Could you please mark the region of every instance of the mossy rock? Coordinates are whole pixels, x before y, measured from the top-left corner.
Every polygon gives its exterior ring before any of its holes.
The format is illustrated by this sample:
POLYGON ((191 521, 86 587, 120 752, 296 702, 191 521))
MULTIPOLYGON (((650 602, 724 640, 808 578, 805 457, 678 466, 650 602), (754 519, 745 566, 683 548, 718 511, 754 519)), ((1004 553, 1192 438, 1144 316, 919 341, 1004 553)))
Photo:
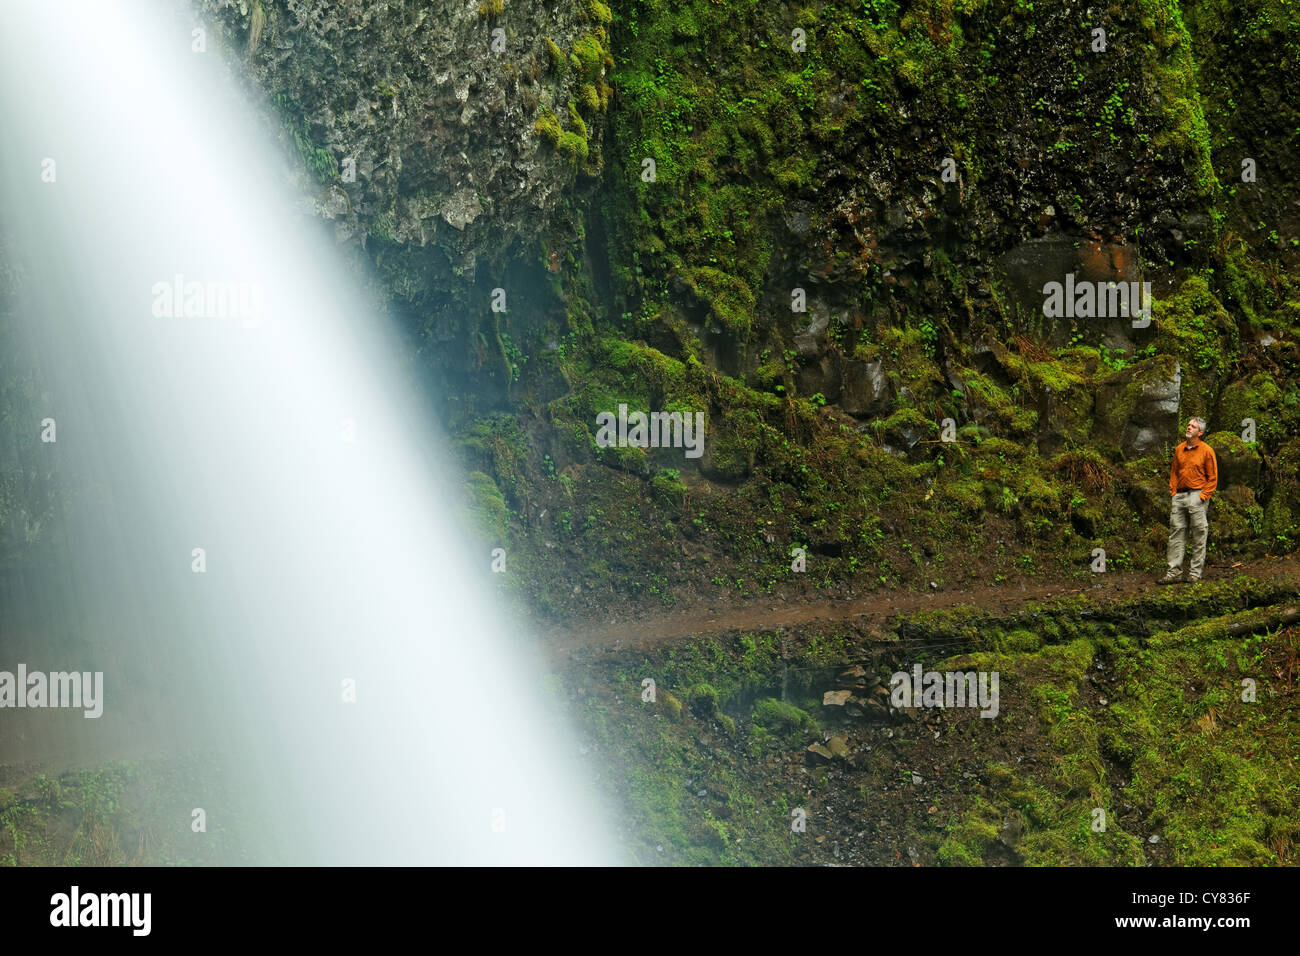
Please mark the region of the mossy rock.
POLYGON ((1285 445, 1271 463, 1269 470, 1272 480, 1269 499, 1265 507, 1265 535, 1286 549, 1300 542, 1300 439, 1293 439, 1285 445))
POLYGON ((1018 629, 1010 632, 998 642, 999 649, 1007 652, 1028 653, 1036 651, 1041 647, 1043 642, 1041 636, 1027 629, 1018 629))
POLYGON ((501 542, 505 540, 508 514, 508 508, 503 495, 492 477, 480 471, 474 471, 467 476, 464 486, 475 526, 488 541, 501 542))
POLYGON ((605 52, 598 38, 593 35, 588 35, 579 38, 575 41, 570 59, 570 63, 579 75, 589 82, 594 82, 600 75, 604 65, 605 52))
POLYGON ((590 115, 598 112, 603 108, 599 94, 594 86, 590 84, 583 84, 578 91, 578 99, 582 106, 590 115))
POLYGON ((558 77, 562 77, 567 70, 569 65, 568 60, 563 51, 550 37, 546 37, 546 42, 552 68, 558 77))
POLYGON ((988 458, 995 458, 1001 461, 1014 462, 1022 461, 1029 453, 1029 449, 1023 445, 995 436, 981 442, 976 453, 976 459, 982 461, 988 458))
POLYGON ((537 134, 553 145, 557 145, 563 131, 558 118, 553 111, 547 109, 539 116, 534 125, 534 129, 537 134))
POLYGON ((1241 485, 1233 485, 1214 494, 1209 513, 1211 539, 1219 546, 1232 553, 1253 555, 1265 552, 1263 536, 1264 515, 1251 488, 1241 485))
POLYGON ((1059 485, 1036 474, 1028 474, 1023 479, 1018 495, 1021 502, 1025 507, 1040 514, 1059 514, 1062 506, 1063 490, 1059 485))
POLYGON ((1187 278, 1174 295, 1154 303, 1154 314, 1160 330, 1158 344, 1162 352, 1179 361, 1182 377, 1182 407, 1191 414, 1207 412, 1213 396, 1220 392, 1224 377, 1240 353, 1239 334, 1236 323, 1211 290, 1205 276, 1197 275, 1187 278))
POLYGON ((1131 365, 1104 378, 1098 386, 1096 406, 1097 426, 1095 430, 1096 439, 1115 451, 1131 458, 1149 454, 1172 444, 1177 440, 1183 377, 1181 365, 1173 355, 1163 354, 1131 365))
POLYGON ((711 718, 719 715, 719 694, 716 688, 708 683, 699 683, 690 688, 688 694, 691 713, 700 718, 711 718))
POLYGON ((650 460, 644 448, 629 446, 620 447, 615 446, 598 449, 598 457, 602 463, 621 471, 649 479, 651 469, 650 460))
POLYGON ((1231 431, 1240 436, 1248 420, 1254 423, 1256 439, 1268 451, 1276 451, 1289 433, 1286 424, 1288 416, 1283 404, 1284 397, 1273 376, 1263 371, 1248 378, 1237 379, 1226 387, 1216 412, 1216 422, 1226 431, 1231 431))
POLYGON ((663 469, 651 479, 651 485, 661 499, 677 507, 685 506, 688 491, 686 484, 681 480, 679 471, 675 469, 663 469))
POLYGON ((732 412, 713 430, 707 441, 702 463, 703 470, 708 475, 719 480, 731 482, 743 480, 751 474, 755 466, 761 427, 761 421, 756 413, 747 409, 732 412))
POLYGON ((665 714, 671 719, 676 720, 680 718, 682 713, 683 707, 681 700, 666 690, 657 690, 657 701, 662 704, 665 714))
POLYGON ((768 729, 780 733, 788 733, 793 731, 806 729, 814 726, 814 722, 807 712, 789 703, 772 698, 757 701, 753 713, 753 719, 755 723, 768 729))
POLYGON ((710 308, 710 315, 724 329, 740 339, 747 337, 752 324, 755 308, 755 300, 752 290, 742 279, 713 267, 707 266, 684 270, 683 278, 687 284, 710 308))
POLYGON ((1205 443, 1214 450, 1218 469, 1218 481, 1221 488, 1233 485, 1240 485, 1254 489, 1258 488, 1262 462, 1258 450, 1244 442, 1235 432, 1219 431, 1206 436, 1205 443))
MULTIPOLYGON (((585 122, 575 104, 571 102, 569 105, 570 124, 574 135, 586 141, 589 137, 588 129, 585 122)), ((583 154, 585 157, 585 149, 583 154)))
POLYGON ((944 486, 942 490, 943 495, 953 501, 962 512, 975 515, 984 513, 986 505, 984 482, 976 479, 968 478, 954 481, 944 486))
POLYGON ((584 161, 588 159, 589 153, 588 140, 580 134, 569 131, 564 131, 560 135, 556 145, 557 150, 572 162, 584 161))
POLYGON ((939 435, 939 423, 927 417, 915 408, 908 406, 904 406, 897 409, 882 422, 874 423, 873 427, 883 438, 885 443, 895 449, 913 449, 919 441, 933 439, 939 435))

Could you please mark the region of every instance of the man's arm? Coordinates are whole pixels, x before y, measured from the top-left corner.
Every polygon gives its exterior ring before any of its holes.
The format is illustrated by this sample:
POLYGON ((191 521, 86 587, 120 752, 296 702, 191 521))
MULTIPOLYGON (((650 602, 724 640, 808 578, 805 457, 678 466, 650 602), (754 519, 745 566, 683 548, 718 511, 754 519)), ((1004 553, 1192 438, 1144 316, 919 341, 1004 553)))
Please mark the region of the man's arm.
POLYGON ((1178 453, 1176 448, 1173 456, 1173 460, 1171 466, 1169 481, 1169 488, 1171 497, 1177 494, 1177 484, 1176 479, 1178 459, 1178 453))
POLYGON ((1201 488, 1200 499, 1207 502, 1217 487, 1217 458, 1212 448, 1207 447, 1208 454, 1204 463, 1204 469, 1206 484, 1201 488))

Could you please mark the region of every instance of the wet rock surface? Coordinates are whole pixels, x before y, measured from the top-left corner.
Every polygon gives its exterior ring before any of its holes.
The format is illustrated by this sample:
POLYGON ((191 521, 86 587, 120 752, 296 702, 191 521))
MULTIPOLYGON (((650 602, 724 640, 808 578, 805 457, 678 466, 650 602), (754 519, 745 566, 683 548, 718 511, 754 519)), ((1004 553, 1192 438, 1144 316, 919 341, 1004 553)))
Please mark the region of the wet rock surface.
MULTIPOLYGON (((581 165, 552 146, 536 127, 548 111, 570 127, 569 105, 576 105, 584 82, 596 90, 604 82, 606 27, 585 5, 567 4, 389 0, 379 4, 317 0, 201 0, 200 9, 219 30, 227 51, 279 112, 315 176, 301 186, 319 197, 315 213, 334 222, 338 238, 362 240, 368 233, 403 244, 440 246, 458 274, 473 273, 481 262, 491 268, 532 252, 530 247, 572 192, 583 170, 597 171, 600 163, 581 165), (567 60, 578 41, 580 52, 595 59, 575 70, 567 60), (551 44, 564 55, 555 59, 551 44)), ((597 160, 602 124, 590 123, 583 138, 588 160, 597 160)), ((591 118, 601 107, 582 106, 591 118)))

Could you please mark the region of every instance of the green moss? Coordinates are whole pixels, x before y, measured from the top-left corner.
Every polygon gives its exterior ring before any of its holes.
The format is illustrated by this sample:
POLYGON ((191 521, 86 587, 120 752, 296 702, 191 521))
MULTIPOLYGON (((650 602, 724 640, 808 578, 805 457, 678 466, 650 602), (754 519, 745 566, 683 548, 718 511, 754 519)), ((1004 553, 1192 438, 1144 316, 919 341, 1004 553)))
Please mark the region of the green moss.
POLYGON ((955 480, 944 486, 943 495, 955 504, 957 508, 969 514, 982 514, 985 508, 985 496, 984 481, 969 478, 955 480))
POLYGON ((581 77, 588 82, 594 83, 601 74, 603 70, 606 54, 598 38, 592 35, 585 35, 577 39, 574 43, 570 63, 581 77))
POLYGON ((602 107, 602 102, 599 94, 594 86, 590 84, 582 84, 578 90, 578 99, 584 109, 593 114, 601 111, 602 107))
POLYGON ((719 693, 710 683, 702 682, 690 688, 688 695, 692 712, 699 717, 715 717, 719 712, 719 693))
POLYGON ((571 122, 577 130, 564 130, 561 126, 558 118, 552 110, 545 109, 534 125, 535 132, 551 144, 573 163, 584 162, 588 159, 589 151, 586 126, 571 103, 569 109, 571 122))
POLYGON ((560 152, 574 162, 586 161, 588 157, 588 142, 586 138, 573 132, 566 131, 561 133, 557 148, 560 152))
MULTIPOLYGON (((1273 713, 1278 708, 1263 661, 1283 648, 1272 650, 1262 628, 1267 612, 1251 611, 1152 637, 1146 651, 1121 657, 1118 676, 1126 692, 1107 715, 1109 749, 1132 766, 1132 780, 1127 796, 1149 817, 1151 829, 1157 829, 1180 865, 1272 865, 1288 852, 1297 834, 1293 822, 1300 807, 1300 795, 1281 782, 1294 745, 1291 729, 1279 732, 1273 713), (1256 702, 1241 700, 1241 677, 1252 677, 1260 686, 1256 702), (1228 634, 1229 625, 1250 627, 1254 621, 1260 636, 1228 634)), ((1294 637, 1282 638, 1294 648, 1294 637)))
POLYGON ((1000 819, 995 809, 981 801, 960 820, 950 823, 945 830, 944 838, 937 853, 939 864, 947 866, 984 866, 986 851, 997 843, 999 837, 1000 819))
POLYGON ((504 497, 494 481, 489 475, 476 471, 469 474, 464 486, 470 509, 477 527, 490 540, 500 542, 505 540, 508 510, 504 497))
POLYGON ((760 418, 751 410, 744 409, 736 411, 725 419, 716 430, 713 445, 713 468, 723 478, 737 480, 749 475, 755 466, 762 432, 760 418))
POLYGON ((807 712, 791 704, 772 698, 767 698, 757 702, 754 708, 753 715, 754 722, 766 728, 782 733, 814 729, 816 724, 807 712))
POLYGON ((588 130, 585 122, 582 118, 575 104, 570 102, 569 107, 570 124, 575 135, 585 141, 588 139, 588 130))
POLYGON ((652 480, 652 486, 661 499, 677 507, 683 507, 686 502, 688 491, 687 487, 680 477, 680 473, 677 469, 661 470, 652 480))
POLYGON ((1276 453, 1284 441, 1293 431, 1292 423, 1300 419, 1300 406, 1287 408, 1284 394, 1271 373, 1261 371, 1242 379, 1237 380, 1224 390, 1212 426, 1240 433, 1248 419, 1254 422, 1257 442, 1269 453, 1276 453))
POLYGON ((558 146, 563 132, 557 117, 552 110, 546 109, 535 123, 534 128, 536 133, 554 146, 558 146))
POLYGON ((562 77, 568 68, 568 59, 561 48, 548 36, 545 39, 552 68, 558 77, 562 77))
POLYGON ((1042 644, 1042 638, 1036 633, 1027 629, 1017 629, 1008 634, 1001 643, 1001 647, 1008 652, 1023 653, 1033 652, 1039 649, 1042 644))
POLYGON ((747 336, 753 320, 755 304, 753 293, 745 281, 718 268, 706 266, 687 270, 683 277, 687 283, 710 307, 710 315, 725 329, 743 338, 747 336))
POLYGON ((681 718, 683 707, 681 700, 666 690, 657 691, 657 700, 662 703, 665 712, 671 719, 676 720, 681 718))
POLYGON ((1236 325, 1211 290, 1206 277, 1197 275, 1186 279, 1173 296, 1155 301, 1154 312, 1162 332, 1172 339, 1172 351, 1191 369, 1203 372, 1229 367, 1239 351, 1239 335, 1236 325))

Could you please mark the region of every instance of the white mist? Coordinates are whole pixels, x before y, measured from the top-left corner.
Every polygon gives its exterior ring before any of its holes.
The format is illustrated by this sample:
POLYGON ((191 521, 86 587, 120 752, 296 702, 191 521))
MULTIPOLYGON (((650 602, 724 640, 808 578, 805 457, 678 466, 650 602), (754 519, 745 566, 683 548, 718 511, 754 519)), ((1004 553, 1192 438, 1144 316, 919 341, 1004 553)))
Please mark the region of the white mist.
POLYGON ((254 818, 207 823, 245 828, 276 861, 310 863, 601 863, 614 859, 606 831, 528 636, 509 633, 484 582, 491 556, 455 530, 449 468, 402 370, 406 363, 316 223, 301 218, 278 155, 226 81, 211 37, 207 54, 192 53, 188 27, 200 22, 161 3, 26 0, 6 5, 0 50, 5 132, 0 147, 4 227, 22 247, 26 322, 46 389, 31 425, 33 442, 45 414, 58 420, 58 442, 47 449, 70 482, 87 487, 70 527, 57 600, 94 662, 69 641, 39 667, 104 670, 104 721, 129 710, 160 746, 217 748, 254 818), (157 302, 176 279, 203 284, 203 308, 157 302), (208 300, 228 290, 225 317, 208 314, 208 300), (42 160, 55 160, 55 182, 42 182, 42 160), (347 679, 355 681, 356 703, 343 701, 347 679))

